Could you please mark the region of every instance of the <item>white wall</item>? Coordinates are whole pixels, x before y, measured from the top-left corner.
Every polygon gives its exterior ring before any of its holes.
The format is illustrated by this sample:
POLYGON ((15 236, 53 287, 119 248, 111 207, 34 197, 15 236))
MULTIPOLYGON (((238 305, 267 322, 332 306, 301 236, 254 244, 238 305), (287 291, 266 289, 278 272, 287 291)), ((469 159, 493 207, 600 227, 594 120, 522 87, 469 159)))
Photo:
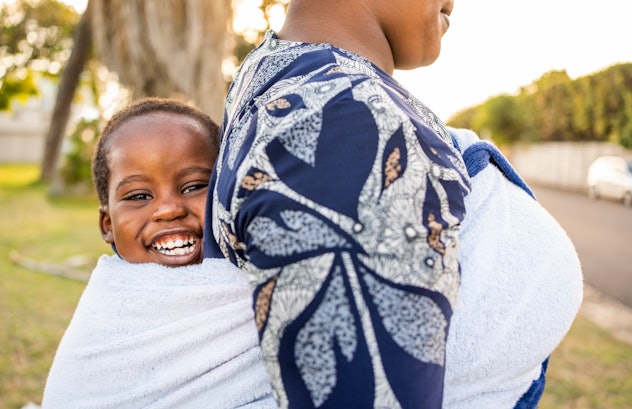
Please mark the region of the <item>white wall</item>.
POLYGON ((22 120, 0 121, 0 163, 40 163, 43 157, 45 136, 48 129, 48 123, 40 120, 22 120))
POLYGON ((594 159, 603 155, 616 155, 632 159, 632 150, 627 150, 618 145, 609 143, 589 142, 547 142, 538 144, 522 145, 515 145, 505 151, 508 158, 519 174, 530 183, 534 183, 571 190, 583 191, 587 190, 586 177, 588 168, 594 159))

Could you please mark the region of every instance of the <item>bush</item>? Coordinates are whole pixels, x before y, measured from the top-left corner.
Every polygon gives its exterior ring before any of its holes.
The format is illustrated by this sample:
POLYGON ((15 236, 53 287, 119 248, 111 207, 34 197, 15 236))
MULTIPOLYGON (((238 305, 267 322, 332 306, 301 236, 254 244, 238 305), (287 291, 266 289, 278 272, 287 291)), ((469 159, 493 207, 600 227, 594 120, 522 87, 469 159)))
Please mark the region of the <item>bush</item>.
POLYGON ((92 190, 91 175, 91 162, 97 139, 100 132, 98 119, 90 120, 83 119, 78 122, 73 132, 69 137, 69 148, 65 154, 61 170, 61 175, 64 185, 74 191, 77 190, 89 192, 92 190))

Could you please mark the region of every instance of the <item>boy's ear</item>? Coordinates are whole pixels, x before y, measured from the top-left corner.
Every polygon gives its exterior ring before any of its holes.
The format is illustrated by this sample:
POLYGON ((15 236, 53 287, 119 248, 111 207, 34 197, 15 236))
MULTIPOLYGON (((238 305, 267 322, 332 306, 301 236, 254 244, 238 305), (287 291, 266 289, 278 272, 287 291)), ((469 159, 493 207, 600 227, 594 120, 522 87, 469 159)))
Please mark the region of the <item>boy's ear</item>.
POLYGON ((99 208, 99 225, 102 237, 105 242, 112 245, 114 241, 112 229, 112 222, 109 214, 108 205, 101 205, 99 208))

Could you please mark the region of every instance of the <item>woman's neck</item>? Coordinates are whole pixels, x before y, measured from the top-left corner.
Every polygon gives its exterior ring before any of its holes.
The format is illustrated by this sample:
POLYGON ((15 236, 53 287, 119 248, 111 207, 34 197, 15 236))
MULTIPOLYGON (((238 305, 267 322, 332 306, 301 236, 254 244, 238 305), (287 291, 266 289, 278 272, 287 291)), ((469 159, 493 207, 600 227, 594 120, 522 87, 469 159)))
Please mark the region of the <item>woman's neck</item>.
POLYGON ((389 43, 379 25, 378 21, 371 11, 363 6, 363 2, 350 0, 341 1, 337 0, 292 0, 289 6, 284 26, 277 34, 280 39, 285 40, 310 43, 327 43, 354 53, 367 59, 389 74, 393 75, 394 65, 393 57, 389 43))

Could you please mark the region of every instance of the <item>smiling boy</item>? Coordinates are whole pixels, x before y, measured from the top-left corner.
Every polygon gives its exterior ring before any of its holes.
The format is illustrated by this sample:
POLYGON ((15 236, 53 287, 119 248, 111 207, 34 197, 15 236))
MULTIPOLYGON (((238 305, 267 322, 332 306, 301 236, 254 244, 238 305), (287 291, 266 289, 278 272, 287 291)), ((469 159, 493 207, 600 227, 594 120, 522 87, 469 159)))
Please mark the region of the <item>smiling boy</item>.
POLYGON ((202 113, 183 104, 152 99, 141 101, 113 118, 105 128, 97 146, 93 167, 93 176, 100 202, 100 227, 103 239, 114 246, 122 258, 132 263, 153 262, 169 266, 179 266, 202 262, 202 240, 206 192, 212 168, 218 152, 218 126, 202 113))
POLYGON ((44 409, 88 408, 237 408, 275 408, 259 347, 247 279, 241 271, 223 259, 202 259, 204 213, 209 180, 218 150, 218 127, 207 115, 190 106, 171 99, 146 98, 135 102, 115 115, 106 125, 98 142, 93 162, 93 178, 100 202, 99 223, 103 238, 118 254, 101 256, 57 350, 46 384, 42 405, 44 409))

